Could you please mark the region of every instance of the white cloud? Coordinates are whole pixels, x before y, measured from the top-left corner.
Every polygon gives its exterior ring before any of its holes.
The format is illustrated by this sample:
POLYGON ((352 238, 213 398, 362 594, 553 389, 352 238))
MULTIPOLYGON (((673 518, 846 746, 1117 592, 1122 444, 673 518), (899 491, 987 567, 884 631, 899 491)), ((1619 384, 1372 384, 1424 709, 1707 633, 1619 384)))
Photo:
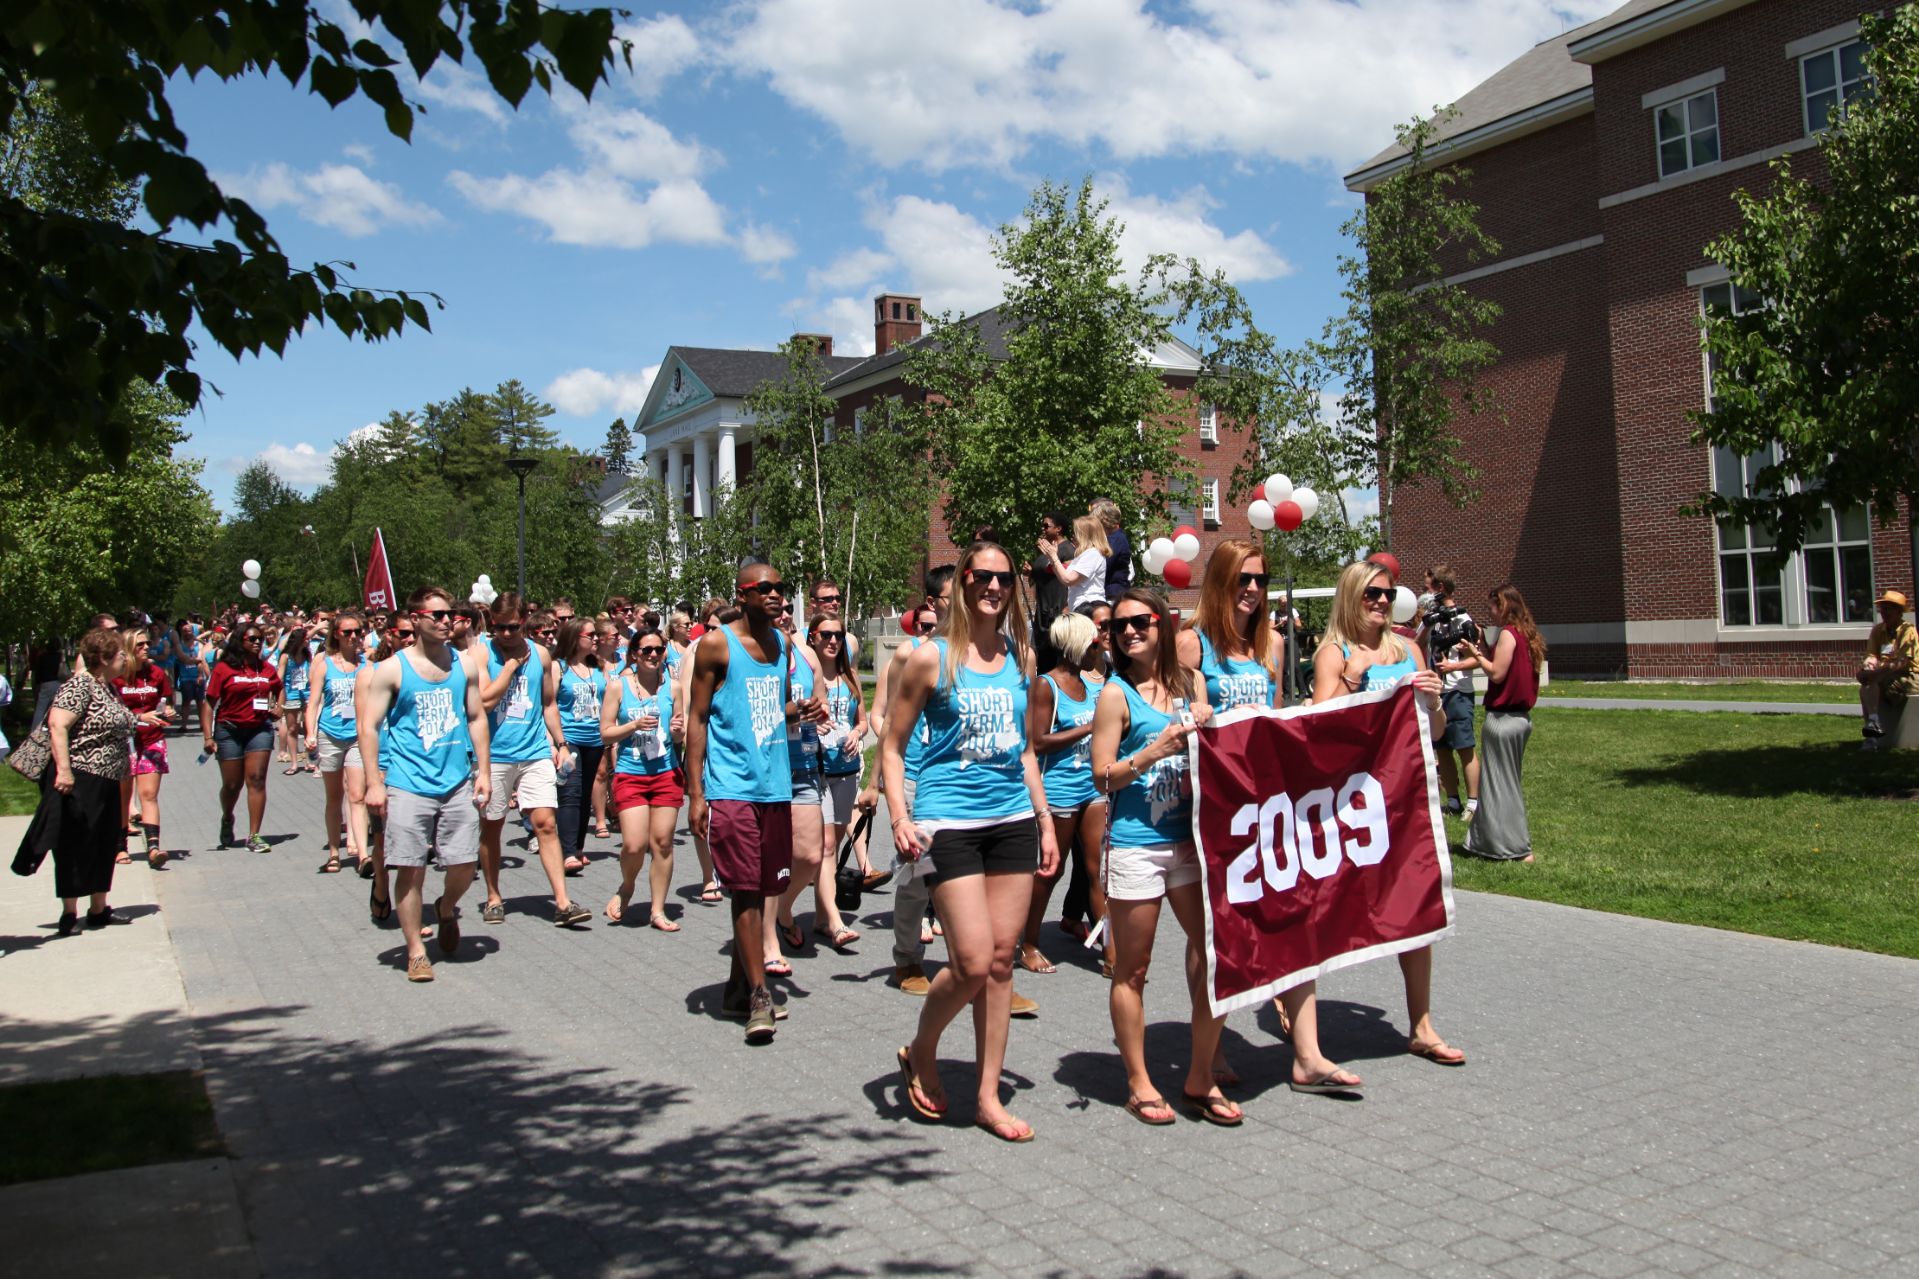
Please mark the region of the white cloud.
POLYGON ((376 157, 371 147, 356 143, 343 146, 342 151, 345 155, 360 162, 363 167, 370 168, 376 164, 376 157))
POLYGON ((682 180, 661 183, 642 196, 632 185, 608 175, 556 168, 532 179, 514 174, 486 180, 458 170, 449 174, 449 182, 474 205, 491 211, 512 213, 542 224, 556 242, 592 247, 644 248, 658 241, 692 244, 724 243, 725 212, 696 181, 682 180))
POLYGON ((797 246, 792 238, 780 230, 749 222, 742 226, 737 238, 741 253, 748 261, 765 269, 765 273, 774 273, 779 263, 797 254, 797 246))
POLYGON ((331 449, 324 452, 305 442, 297 442, 290 446, 274 442, 251 457, 229 458, 225 464, 226 469, 236 474, 255 462, 265 462, 280 479, 295 488, 311 489, 326 481, 330 474, 333 453, 331 449))
POLYGON ((1354 164, 1391 141, 1393 125, 1453 99, 1540 39, 1615 8, 1617 0, 1192 0, 1178 10, 1191 20, 1174 24, 1142 0, 953 0, 937 5, 901 5, 895 0, 756 0, 732 28, 729 63, 764 75, 778 94, 833 124, 849 144, 887 165, 917 164, 934 171, 965 163, 1010 164, 1041 139, 1101 147, 1119 159, 1213 151, 1302 163, 1354 164))
POLYGON ((441 58, 417 85, 417 93, 428 102, 456 110, 478 114, 494 124, 503 126, 507 122, 510 106, 482 75, 446 58, 441 58))
POLYGON ((681 142, 663 125, 639 110, 583 106, 562 108, 573 117, 568 134, 592 166, 623 179, 645 182, 693 178, 716 163, 718 157, 696 142, 681 142))
POLYGON ((542 396, 562 412, 574 416, 592 416, 611 409, 621 416, 632 417, 640 412, 659 366, 655 365, 636 373, 607 373, 586 367, 571 370, 554 379, 543 391, 542 396))
POLYGON ((1170 199, 1130 193, 1123 178, 1111 178, 1101 184, 1110 202, 1108 214, 1122 222, 1121 253, 1128 267, 1137 270, 1152 254, 1165 253, 1181 258, 1196 257, 1209 268, 1223 270, 1235 283, 1258 282, 1289 274, 1293 267, 1255 232, 1245 229, 1229 235, 1210 219, 1217 203, 1200 187, 1170 199))
MULTIPOLYGON (((655 98, 669 79, 706 61, 706 52, 699 38, 683 19, 674 14, 662 14, 648 20, 616 27, 616 36, 633 42, 631 79, 624 81, 642 98, 655 98)), ((617 81, 625 75, 623 63, 614 74, 617 81)))
POLYGON ((265 210, 289 205, 304 219, 357 238, 372 234, 387 225, 426 226, 441 220, 433 208, 406 199, 398 186, 374 179, 357 166, 327 163, 312 171, 297 171, 278 161, 242 176, 222 175, 217 180, 230 192, 265 210))

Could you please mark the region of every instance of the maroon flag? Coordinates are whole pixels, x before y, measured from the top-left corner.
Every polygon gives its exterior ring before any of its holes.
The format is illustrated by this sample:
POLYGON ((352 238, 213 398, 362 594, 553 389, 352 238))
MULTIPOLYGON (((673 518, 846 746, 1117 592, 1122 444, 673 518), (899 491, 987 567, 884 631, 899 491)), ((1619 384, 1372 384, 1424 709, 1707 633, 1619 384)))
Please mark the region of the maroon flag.
POLYGON ((1209 997, 1215 1015, 1250 1006, 1327 972, 1425 945, 1451 931, 1454 918, 1450 862, 1432 766, 1430 722, 1407 678, 1391 689, 1351 695, 1307 708, 1235 711, 1193 737, 1194 821, 1206 902, 1209 997))
POLYGON ((387 554, 380 529, 376 528, 363 587, 364 605, 370 611, 390 611, 397 607, 396 599, 387 554))

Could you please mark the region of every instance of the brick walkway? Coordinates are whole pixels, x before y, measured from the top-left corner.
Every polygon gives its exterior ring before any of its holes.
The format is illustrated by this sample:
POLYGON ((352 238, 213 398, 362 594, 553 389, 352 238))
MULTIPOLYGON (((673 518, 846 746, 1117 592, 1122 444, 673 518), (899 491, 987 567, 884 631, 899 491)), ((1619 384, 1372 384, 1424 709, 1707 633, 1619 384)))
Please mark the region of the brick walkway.
MULTIPOLYGON (((1325 983, 1324 1040, 1369 1083, 1361 1103, 1297 1096, 1283 1087, 1291 1053, 1267 1012, 1228 1024, 1248 1119, 1243 1129, 1145 1128, 1120 1111, 1124 1088, 1096 970, 1048 930, 1060 973, 1019 978, 1042 1016, 1014 1026, 1006 1085, 1038 1140, 1010 1148, 969 1127, 970 1035, 958 1025, 945 1044, 955 1123, 931 1128, 906 1115, 892 1065, 920 1006, 887 986, 886 896, 871 898, 858 955, 804 952, 788 990, 793 1013, 770 1048, 745 1048, 738 1026, 712 1017, 724 968, 725 913, 688 901, 678 936, 604 923, 566 933, 546 923, 538 864, 508 848, 509 923, 488 929, 469 896, 464 953, 426 987, 403 981, 399 932, 370 925, 357 876, 320 876, 319 780, 270 775, 269 855, 213 850, 216 776, 181 739, 165 794, 169 842, 193 850, 156 877, 249 1225, 267 1274, 1300 1274, 1547 1275, 1912 1273, 1919 1264, 1919 1152, 1911 1064, 1919 1055, 1919 963, 1462 893, 1459 937, 1439 948, 1439 1028, 1472 1056, 1464 1071, 1407 1058, 1396 966, 1377 963, 1325 983)), ((1170 918, 1148 998, 1150 1056, 1169 1090, 1185 1043, 1170 918)), ((575 883, 597 911, 617 878, 609 857, 575 883)), ((685 843, 675 893, 690 900, 698 872, 685 843)))

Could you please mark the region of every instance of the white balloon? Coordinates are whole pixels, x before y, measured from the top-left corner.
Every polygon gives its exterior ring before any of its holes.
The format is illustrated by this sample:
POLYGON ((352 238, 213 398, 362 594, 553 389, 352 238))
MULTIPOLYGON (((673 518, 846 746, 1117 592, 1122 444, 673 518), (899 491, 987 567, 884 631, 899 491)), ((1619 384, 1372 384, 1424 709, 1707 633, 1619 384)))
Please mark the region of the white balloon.
POLYGON ((489 575, 483 573, 477 577, 478 584, 485 585, 491 585, 489 575))
POLYGON ((261 592, 260 583, 252 578, 246 578, 241 584, 241 591, 248 598, 258 598, 261 592))
POLYGON ((1159 554, 1159 547, 1156 543, 1149 546, 1143 557, 1143 563, 1148 572, 1156 576, 1160 574, 1168 558, 1159 554))
POLYGON ((1189 563, 1195 560, 1200 552, 1201 546, 1199 539, 1191 533, 1179 535, 1173 542, 1176 557, 1189 563))
POLYGON ((1393 622, 1397 624, 1405 624, 1414 617, 1417 607, 1417 596, 1406 586, 1399 586, 1396 590, 1391 615, 1393 622))
POLYGON ((1317 495, 1311 488, 1301 487, 1293 491, 1291 498, 1301 509, 1303 519, 1311 520, 1319 508, 1319 499, 1317 495))
POLYGON ((1176 557, 1177 553, 1174 542, 1169 538, 1163 536, 1153 539, 1148 548, 1148 553, 1157 556, 1161 565, 1176 557))
POLYGON ((1254 500, 1248 506, 1248 520, 1254 530, 1269 531, 1275 527, 1275 521, 1273 504, 1264 500, 1254 500))
POLYGON ((1266 479, 1264 488, 1265 500, 1275 505, 1290 498, 1293 492, 1292 480, 1282 473, 1275 473, 1266 479))
POLYGON ((476 590, 469 595, 469 602, 475 605, 483 607, 488 603, 480 592, 476 590))
POLYGON ((243 575, 247 579, 257 581, 261 573, 261 566, 257 560, 249 559, 242 564, 243 575))

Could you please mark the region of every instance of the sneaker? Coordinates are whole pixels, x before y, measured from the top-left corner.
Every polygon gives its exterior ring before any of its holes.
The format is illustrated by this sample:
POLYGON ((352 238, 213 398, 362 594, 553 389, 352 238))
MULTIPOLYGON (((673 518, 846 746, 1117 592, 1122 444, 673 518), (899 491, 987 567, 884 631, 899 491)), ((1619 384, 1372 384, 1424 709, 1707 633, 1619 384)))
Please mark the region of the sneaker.
POLYGON ((407 981, 417 983, 432 982, 435 978, 433 967, 429 959, 423 954, 408 961, 406 972, 407 981))
POLYGON ((222 849, 232 846, 235 842, 234 819, 229 816, 222 819, 219 828, 218 848, 222 849))
MULTIPOLYGON (((745 1021, 750 1017, 750 1005, 746 1002, 727 1002, 723 999, 720 1014, 723 1019, 745 1021)), ((772 994, 775 1020, 780 1021, 788 1020, 790 1013, 785 999, 769 989, 769 993, 772 994)))
POLYGON ((486 903, 482 908, 481 915, 483 923, 490 925, 499 925, 505 922, 506 914, 503 902, 486 903))
POLYGON ((895 973, 895 984, 904 993, 915 996, 924 997, 930 989, 930 982, 920 964, 908 964, 897 967, 895 973))
POLYGON ((271 845, 262 837, 257 834, 249 837, 245 846, 248 851, 259 854, 271 853, 271 845))
POLYGON ((1862 729, 1862 734, 1867 737, 1878 737, 1883 736, 1885 731, 1879 715, 1875 713, 1865 717, 1862 729))
POLYGON ((1442 807, 1445 813, 1454 816, 1460 816, 1465 811, 1461 801, 1457 795, 1447 797, 1442 807))
POLYGON ((1464 818, 1469 821, 1473 819, 1477 812, 1479 807, 1479 801, 1476 797, 1467 801, 1464 808, 1463 813, 1464 818))
POLYGON ((745 1041, 750 1044, 762 1044, 772 1041, 776 1031, 776 1009, 771 993, 762 987, 754 989, 749 998, 749 1008, 745 1031, 745 1041))
POLYGON ((574 901, 563 907, 556 906, 554 913, 554 924, 558 927, 569 927, 583 923, 593 918, 593 911, 574 901))
POLYGON ((1020 994, 1015 990, 1012 994, 1009 1012, 1011 1016, 1016 1017, 1028 1018, 1037 1016, 1039 1009, 1038 1003, 1020 994))

